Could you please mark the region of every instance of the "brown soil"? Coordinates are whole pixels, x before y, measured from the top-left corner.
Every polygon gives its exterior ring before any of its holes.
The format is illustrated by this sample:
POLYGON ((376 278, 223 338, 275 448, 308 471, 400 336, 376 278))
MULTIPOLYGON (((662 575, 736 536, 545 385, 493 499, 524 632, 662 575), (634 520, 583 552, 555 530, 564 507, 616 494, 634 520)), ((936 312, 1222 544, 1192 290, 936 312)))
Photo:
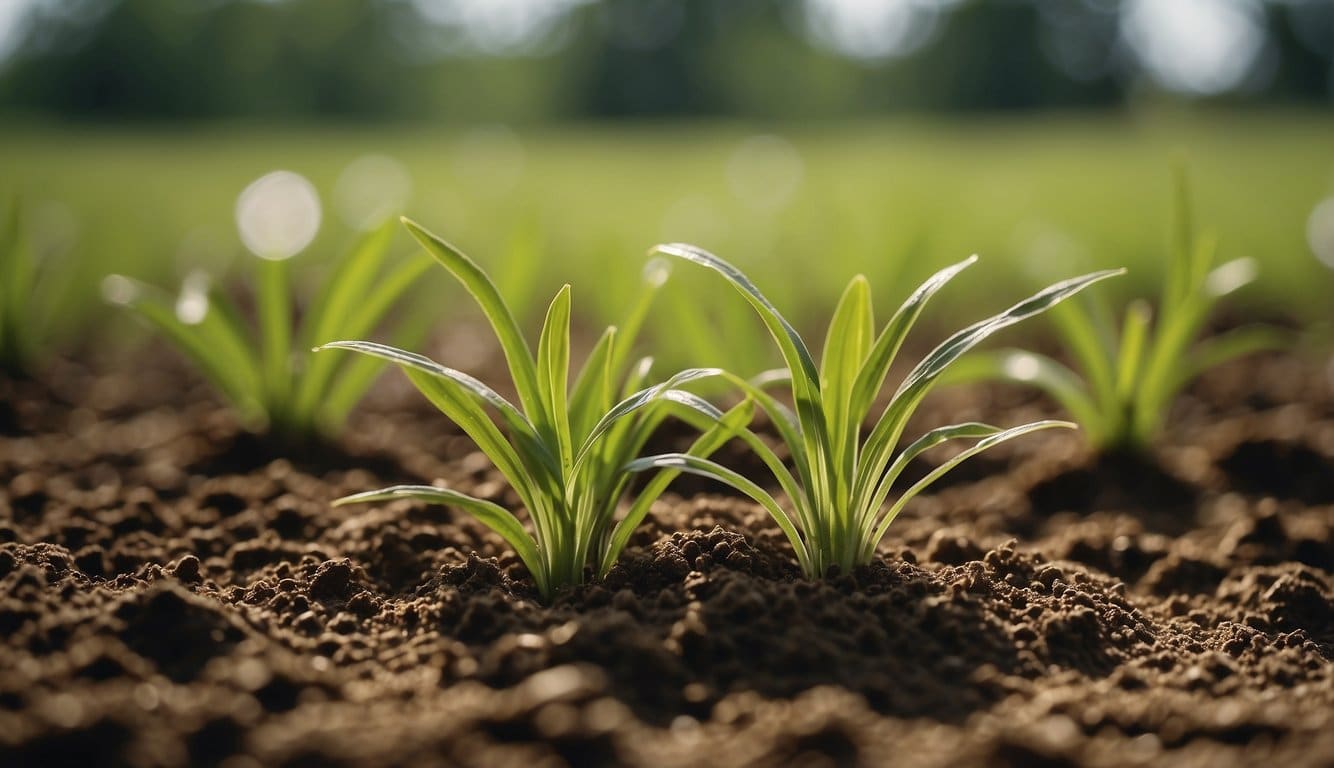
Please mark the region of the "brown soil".
MULTIPOLYGON (((241 433, 210 397, 174 366, 147 360, 128 374, 94 376, 66 364, 36 382, 0 383, 0 765, 348 765, 920 765, 925 766, 1334 765, 1334 366, 1279 355, 1215 371, 1177 408, 1177 428, 1149 461, 1092 460, 1073 434, 1045 433, 979 460, 906 510, 871 568, 816 583, 800 580, 782 536, 756 508, 709 485, 683 485, 662 501, 609 578, 541 606, 519 564, 498 539, 461 513, 408 503, 331 510, 331 497, 388 483, 440 479, 507 503, 515 501, 467 440, 392 383, 338 448, 288 455, 241 433)), ((940 392, 918 419, 924 425, 979 417, 1009 423, 1052 413, 1047 403, 1014 389, 940 392)))

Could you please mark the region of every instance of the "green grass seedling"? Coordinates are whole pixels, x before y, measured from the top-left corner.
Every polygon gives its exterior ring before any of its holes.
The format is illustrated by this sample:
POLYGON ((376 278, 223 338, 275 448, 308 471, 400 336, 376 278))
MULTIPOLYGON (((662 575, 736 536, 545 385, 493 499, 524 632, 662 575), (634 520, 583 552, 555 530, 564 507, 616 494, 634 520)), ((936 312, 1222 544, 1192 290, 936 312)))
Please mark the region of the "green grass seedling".
POLYGON ((1101 271, 1054 284, 997 315, 973 324, 947 338, 910 371, 863 439, 862 428, 875 403, 900 346, 929 299, 952 278, 975 261, 976 256, 938 272, 914 292, 876 335, 869 280, 857 275, 848 285, 831 319, 819 366, 798 333, 746 276, 729 263, 692 245, 658 245, 656 252, 699 264, 720 274, 751 304, 780 348, 787 367, 751 380, 726 374, 768 414, 791 455, 791 471, 757 435, 744 428, 734 430, 769 468, 790 505, 791 513, 776 498, 752 480, 705 457, 676 453, 643 458, 630 463, 631 470, 670 469, 702 475, 732 486, 764 507, 788 538, 807 577, 818 578, 835 568, 844 573, 870 560, 890 524, 908 501, 968 458, 1002 442, 1042 429, 1075 426, 1063 421, 1042 421, 1005 429, 979 423, 960 423, 933 429, 896 453, 895 449, 910 416, 947 368, 972 348, 1000 330, 1042 312, 1096 282, 1122 272, 1118 270, 1101 271), (892 486, 910 460, 931 447, 955 440, 977 441, 899 494, 887 507, 892 486), (781 382, 790 385, 795 412, 767 392, 766 386, 781 382))
POLYGON ((1156 318, 1150 304, 1140 299, 1130 303, 1118 325, 1106 300, 1090 293, 1053 311, 1051 317, 1073 368, 1048 356, 1014 349, 972 355, 958 367, 951 381, 1001 379, 1032 383, 1059 402, 1081 426, 1090 444, 1101 452, 1143 453, 1161 433, 1168 411, 1181 390, 1202 373, 1229 360, 1258 351, 1285 346, 1290 340, 1276 328, 1259 325, 1241 327, 1201 341, 1196 339, 1219 300, 1253 281, 1258 271, 1253 259, 1243 257, 1214 267, 1216 244, 1214 238, 1197 236, 1193 229, 1188 187, 1184 174, 1177 174, 1174 235, 1156 318))
MULTIPOLYGON (((389 267, 388 254, 395 228, 389 222, 363 237, 322 284, 294 336, 290 279, 286 260, 258 259, 255 298, 256 323, 252 330, 235 303, 217 289, 203 272, 188 276, 178 297, 120 276, 112 276, 106 285, 107 298, 129 309, 183 352, 234 408, 249 427, 295 443, 337 433, 384 365, 370 358, 339 361, 329 356, 313 356, 308 352, 315 344, 347 336, 368 334, 382 325, 395 305, 427 271, 431 260, 418 256, 389 267)), ((425 325, 412 317, 399 324, 392 333, 398 343, 410 343, 424 335, 425 325)))
POLYGON ((565 587, 584 582, 586 567, 602 576, 612 566, 652 503, 665 489, 676 472, 662 472, 648 483, 618 522, 616 515, 633 477, 626 469, 664 418, 674 415, 703 430, 688 453, 707 456, 749 421, 754 408, 747 400, 725 414, 681 387, 692 381, 720 375, 720 369, 686 369, 655 385, 646 385, 652 360, 645 358, 630 366, 629 353, 650 304, 665 276, 665 267, 646 271, 646 285, 625 324, 605 330, 570 384, 570 286, 563 287, 551 301, 535 355, 520 330, 513 313, 486 272, 464 253, 407 219, 406 225, 426 250, 456 278, 475 299, 494 330, 507 363, 519 404, 514 404, 476 378, 413 353, 370 342, 344 341, 327 344, 319 349, 349 349, 397 364, 421 393, 470 436, 515 491, 527 513, 531 534, 513 512, 495 503, 443 487, 402 485, 349 496, 334 502, 339 505, 407 498, 462 508, 501 536, 524 562, 544 600, 565 587))

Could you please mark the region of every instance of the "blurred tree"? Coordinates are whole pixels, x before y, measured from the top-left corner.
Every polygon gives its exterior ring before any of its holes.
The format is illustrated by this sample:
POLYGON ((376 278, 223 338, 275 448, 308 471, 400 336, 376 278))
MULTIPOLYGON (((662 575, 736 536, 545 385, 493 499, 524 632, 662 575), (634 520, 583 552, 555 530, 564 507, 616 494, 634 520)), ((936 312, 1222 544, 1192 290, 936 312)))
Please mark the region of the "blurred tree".
MULTIPOLYGON (((449 117, 483 120, 701 115, 799 117, 836 116, 907 109, 986 110, 1116 106, 1138 87, 1140 62, 1124 34, 1125 8, 1147 8, 1141 0, 514 0, 2 0, 29 3, 28 23, 16 50, 0 64, 0 107, 84 118, 184 118, 329 116, 358 119, 449 117)), ((1334 4, 1327 0, 1237 0, 1248 18, 1259 18, 1266 36, 1254 71, 1236 88, 1215 98, 1327 104, 1334 100, 1334 4)))

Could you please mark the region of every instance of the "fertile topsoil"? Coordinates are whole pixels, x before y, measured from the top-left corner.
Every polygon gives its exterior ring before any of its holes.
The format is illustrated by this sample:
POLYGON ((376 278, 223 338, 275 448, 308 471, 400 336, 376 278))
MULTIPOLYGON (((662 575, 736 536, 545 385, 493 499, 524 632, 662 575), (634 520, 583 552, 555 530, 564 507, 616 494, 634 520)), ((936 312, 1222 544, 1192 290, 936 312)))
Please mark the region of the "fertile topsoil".
MULTIPOLYGON (((1171 433, 1149 460, 1092 459, 1075 433, 1043 433, 974 460, 901 515, 871 567, 813 582, 801 579, 782 535, 757 508, 702 481, 678 484, 659 504, 609 578, 542 605, 524 571, 499 540, 459 511, 404 502, 331 510, 330 498, 386 484, 437 480, 508 504, 516 503, 489 464, 452 425, 420 406, 396 373, 334 448, 286 452, 240 431, 211 396, 173 363, 150 357, 108 375, 59 364, 37 381, 0 381, 0 765, 445 765, 908 765, 913 766, 1334 765, 1334 364, 1278 354, 1214 370, 1178 404, 1171 433)), ((1030 393, 998 386, 933 394, 916 427, 977 418, 1007 425, 1056 412, 1030 393)), ((728 450, 720 458, 764 478, 742 452, 728 450)))

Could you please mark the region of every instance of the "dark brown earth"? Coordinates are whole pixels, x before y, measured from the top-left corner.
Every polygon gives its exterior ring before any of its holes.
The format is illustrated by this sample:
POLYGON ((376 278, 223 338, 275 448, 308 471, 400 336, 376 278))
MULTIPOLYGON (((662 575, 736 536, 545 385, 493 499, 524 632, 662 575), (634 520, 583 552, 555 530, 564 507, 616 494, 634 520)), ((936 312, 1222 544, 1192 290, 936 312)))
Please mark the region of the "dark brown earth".
MULTIPOLYGON (((895 522, 874 566, 820 583, 802 581, 775 526, 752 506, 699 482, 665 498, 608 579, 541 606, 521 567, 496 538, 461 513, 408 503, 331 510, 330 498, 388 483, 438 479, 504 501, 514 501, 469 442, 392 380, 337 448, 290 454, 240 431, 207 393, 170 362, 135 361, 135 373, 93 375, 64 363, 38 381, 0 383, 0 765, 264 766, 481 765, 697 765, 1334 766, 1334 363, 1278 354, 1214 371, 1182 401, 1164 445, 1149 460, 1093 460, 1073 434, 1044 433, 969 464, 895 522)), ((976 418, 1008 424, 1053 413, 1043 401, 1019 390, 977 388, 937 393, 918 426, 976 418)))

